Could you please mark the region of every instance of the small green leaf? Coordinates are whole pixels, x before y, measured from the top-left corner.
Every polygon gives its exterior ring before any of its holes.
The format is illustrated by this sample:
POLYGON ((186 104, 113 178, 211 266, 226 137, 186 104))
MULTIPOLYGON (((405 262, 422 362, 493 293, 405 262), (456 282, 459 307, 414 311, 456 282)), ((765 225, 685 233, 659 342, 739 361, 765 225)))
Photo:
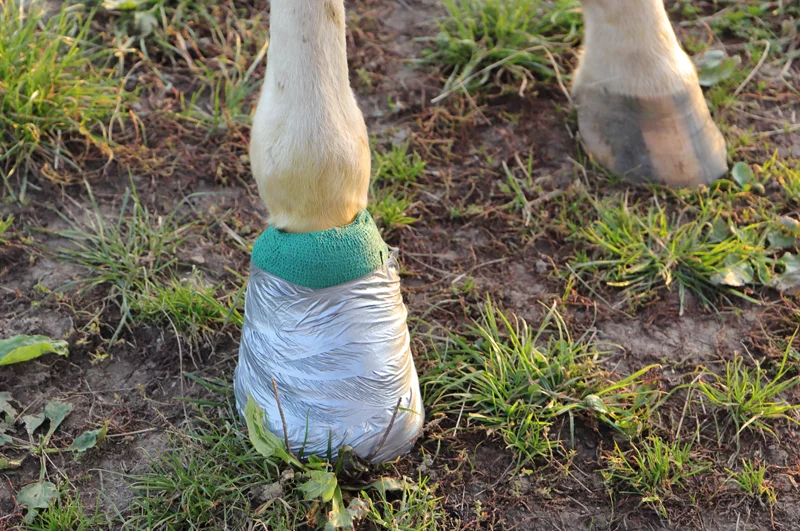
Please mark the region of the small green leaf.
POLYGON ((3 433, 0 433, 0 447, 2 447, 13 442, 12 438, 8 435, 3 433))
POLYGON ((773 279, 772 275, 772 271, 770 267, 768 262, 772 261, 763 257, 755 261, 756 269, 760 283, 763 285, 768 286, 772 284, 773 279))
POLYGON ((255 449, 264 457, 269 458, 275 455, 286 461, 288 458, 288 454, 285 449, 283 441, 265 427, 265 414, 252 397, 248 395, 248 401, 245 408, 245 418, 248 428, 248 436, 255 449))
POLYGON ((334 531, 338 529, 353 529, 353 520, 349 512, 345 509, 340 488, 337 485, 332 495, 332 499, 331 510, 327 513, 328 520, 325 526, 325 531, 334 531))
POLYGON ((352 473, 363 472, 365 473, 371 470, 369 462, 359 457, 351 446, 344 445, 339 451, 339 461, 344 464, 344 467, 352 473))
POLYGON ((770 251, 784 250, 800 246, 800 222, 787 216, 781 216, 778 221, 770 230, 767 235, 770 245, 770 251))
MULTIPOLYGON (((720 285, 732 287, 742 287, 753 282, 754 269, 747 261, 739 261, 716 273, 711 276, 710 281, 716 285, 720 285)), ((732 259, 725 262, 736 262, 736 257, 731 257, 732 259)))
POLYGON ((363 499, 359 498, 353 498, 349 504, 347 510, 348 513, 353 520, 364 518, 369 514, 369 506, 363 499))
POLYGON ((0 217, 0 243, 6 243, 9 241, 2 238, 6 231, 10 228, 14 221, 14 216, 10 215, 4 220, 0 217))
POLYGON ((383 477, 369 485, 368 488, 374 489, 384 495, 388 492, 402 491, 409 483, 404 479, 383 477))
POLYGON ((68 356, 68 342, 60 340, 52 340, 45 336, 33 336, 19 335, 12 338, 4 340, 0 340, 0 366, 23 362, 35 359, 47 353, 53 353, 63 356, 68 356))
POLYGON ((778 251, 795 247, 796 237, 788 234, 780 230, 771 230, 767 235, 768 240, 770 245, 769 249, 772 251, 778 251))
POLYGON ((0 457, 0 470, 8 470, 15 469, 19 468, 22 464, 24 458, 18 459, 13 459, 4 457, 0 457))
POLYGON ((17 496, 17 503, 25 506, 30 509, 46 509, 57 495, 57 490, 55 485, 48 481, 41 481, 26 486, 21 489, 17 496))
POLYGON ((585 406, 590 409, 600 413, 607 414, 609 413, 609 411, 602 399, 598 396, 593 394, 585 397, 584 402, 585 406))
POLYGON ((137 12, 134 16, 134 22, 138 30, 141 37, 148 37, 158 25, 158 20, 152 12, 148 11, 146 12, 137 12))
POLYGON ((144 0, 105 0, 102 5, 104 9, 109 10, 114 10, 127 11, 136 10, 140 6, 144 4, 144 0))
POLYGON ((712 229, 711 236, 713 242, 719 243, 725 240, 731 236, 731 230, 729 225, 726 219, 718 218, 713 221, 712 225, 712 229))
POLYGON ((27 415, 22 417, 22 420, 25 425, 26 431, 32 439, 34 431, 38 428, 43 424, 45 420, 45 416, 44 412, 40 412, 39 414, 35 415, 27 415))
POLYGON ((781 216, 778 220, 782 227, 790 233, 796 237, 800 237, 800 222, 788 216, 781 216))
POLYGON ((335 473, 319 470, 315 470, 307 473, 308 480, 300 485, 299 489, 303 492, 305 500, 321 499, 322 503, 326 503, 332 499, 335 490, 339 488, 335 473))
POLYGON ((743 190, 746 186, 754 182, 755 178, 754 174, 750 166, 743 162, 739 162, 734 165, 731 173, 734 180, 743 190))
POLYGON ((284 497, 284 488, 280 481, 271 483, 252 490, 252 496, 260 502, 263 502, 284 497))
POLYGON ((45 437, 46 441, 50 439, 60 425, 73 409, 73 404, 57 401, 51 401, 45 406, 44 413, 46 417, 51 422, 47 433, 45 437))
POLYGON ((11 417, 16 417, 17 413, 16 409, 9 403, 13 399, 11 394, 7 392, 0 392, 0 411, 4 412, 11 417))
POLYGON ((776 275, 773 279, 773 284, 776 289, 782 293, 789 296, 800 296, 800 255, 794 255, 786 252, 779 262, 784 268, 783 273, 776 275))
POLYGON ((95 446, 99 443, 103 441, 107 433, 107 426, 102 427, 104 428, 88 431, 86 431, 75 439, 69 449, 78 453, 82 453, 95 446))
POLYGON ((697 67, 700 86, 711 87, 731 77, 741 62, 741 58, 737 56, 729 57, 721 50, 711 50, 694 59, 695 65, 697 67))

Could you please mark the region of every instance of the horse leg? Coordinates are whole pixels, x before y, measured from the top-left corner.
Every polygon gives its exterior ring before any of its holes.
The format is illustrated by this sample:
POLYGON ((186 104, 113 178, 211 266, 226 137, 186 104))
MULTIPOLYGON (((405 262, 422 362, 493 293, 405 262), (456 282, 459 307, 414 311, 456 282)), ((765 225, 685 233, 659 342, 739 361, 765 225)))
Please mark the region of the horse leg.
POLYGON ((680 46, 661 0, 582 0, 585 20, 585 44, 579 67, 575 73, 572 91, 577 109, 580 134, 590 154, 602 165, 632 181, 651 181, 678 187, 694 187, 712 182, 727 173, 727 157, 725 141, 710 116, 693 63, 680 46))

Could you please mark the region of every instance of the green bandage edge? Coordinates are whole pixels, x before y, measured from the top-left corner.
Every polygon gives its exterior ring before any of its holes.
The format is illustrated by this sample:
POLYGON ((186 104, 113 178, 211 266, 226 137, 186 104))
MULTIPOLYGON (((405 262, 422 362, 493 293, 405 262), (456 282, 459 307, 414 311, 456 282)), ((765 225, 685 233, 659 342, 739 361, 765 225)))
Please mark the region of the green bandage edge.
POLYGON ((362 210, 351 224, 322 231, 307 233, 287 233, 270 226, 259 236, 252 249, 251 260, 256 266, 269 273, 294 284, 315 290, 323 289, 345 283, 368 274, 383 266, 389 257, 389 248, 382 238, 375 222, 366 210, 362 210))

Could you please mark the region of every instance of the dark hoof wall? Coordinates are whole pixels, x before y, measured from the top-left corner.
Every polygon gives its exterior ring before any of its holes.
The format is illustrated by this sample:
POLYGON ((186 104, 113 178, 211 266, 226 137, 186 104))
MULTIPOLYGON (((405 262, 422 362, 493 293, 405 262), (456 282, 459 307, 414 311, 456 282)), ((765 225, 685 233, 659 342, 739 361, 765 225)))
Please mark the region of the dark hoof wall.
POLYGON ((579 88, 575 92, 580 134, 587 148, 596 161, 617 174, 633 182, 649 181, 676 187, 695 187, 706 185, 727 174, 727 153, 724 139, 711 118, 702 92, 698 86, 676 95, 654 98, 642 98, 611 94, 602 89, 579 88))

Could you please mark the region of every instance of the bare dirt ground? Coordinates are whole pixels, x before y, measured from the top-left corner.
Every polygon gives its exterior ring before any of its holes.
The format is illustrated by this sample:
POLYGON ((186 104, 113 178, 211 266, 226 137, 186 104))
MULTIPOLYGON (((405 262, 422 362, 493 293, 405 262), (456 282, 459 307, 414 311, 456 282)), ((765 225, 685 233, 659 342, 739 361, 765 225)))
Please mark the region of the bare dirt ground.
MULTIPOLYGON (((447 333, 464 333, 486 299, 536 325, 556 300, 575 337, 586 333, 615 346, 603 366, 625 376, 653 363, 661 367, 650 376, 666 390, 684 383, 697 365, 721 369, 734 355, 780 361, 782 346, 798 322, 798 302, 765 289, 750 292, 761 304, 719 298, 716 312, 689 295, 682 316, 677 293, 664 291, 641 307, 630 308, 620 290, 573 276, 567 266, 579 245, 561 224, 579 194, 641 198, 664 193, 612 181, 593 168, 579 169, 584 157, 574 136, 576 125, 566 97, 554 82, 544 82, 523 92, 495 91, 474 99, 455 94, 437 106, 429 101, 442 91, 442 72, 416 61, 445 11, 435 0, 370 0, 350 5, 349 50, 353 83, 371 133, 383 147, 408 141, 427 163, 407 212, 414 223, 385 229, 387 243, 399 247, 418 369, 423 377, 432 366, 427 355, 447 333), (532 220, 526 223, 525 212, 508 206, 515 201, 501 164, 534 159, 532 179, 539 183, 539 198, 532 197, 532 220)), ((56 398, 75 407, 54 438, 53 446, 63 448, 84 431, 108 424, 108 437, 101 445, 77 458, 65 451, 47 456, 50 477, 69 478, 85 504, 124 518, 135 495, 128 481, 171 447, 174 433, 191 425, 196 405, 183 399, 206 399, 208 392, 184 374, 230 381, 237 351, 238 328, 230 325, 197 341, 177 333, 168 323, 137 323, 124 328, 116 344, 108 344, 120 319, 119 309, 104 301, 104 288, 58 290, 86 273, 82 267, 59 260, 53 250, 71 243, 54 233, 68 228, 59 213, 79 215, 92 204, 83 183, 54 184, 42 179, 27 205, 7 204, 2 207, 37 245, 16 241, 0 250, 0 339, 20 334, 40 334, 69 341, 69 358, 47 356, 31 362, 0 368, 0 391, 9 392, 23 415, 56 398)), ((395 472, 414 478, 423 470, 437 486, 438 506, 463 530, 703 529, 710 530, 800 529, 800 428, 782 421, 774 427, 779 437, 745 434, 738 450, 704 435, 698 451, 722 471, 744 457, 765 463, 778 502, 774 505, 741 499, 727 483, 712 475, 695 478, 664 501, 670 517, 664 519, 637 496, 608 490, 599 469, 619 437, 605 426, 579 418, 574 426, 576 443, 566 457, 526 464, 524 473, 514 470, 515 456, 498 435, 434 411, 417 449, 394 465, 395 472)), ((246 278, 249 256, 236 239, 252 243, 266 219, 246 162, 248 129, 245 125, 214 133, 153 111, 177 106, 179 98, 192 92, 193 74, 187 64, 156 57, 160 75, 141 66, 127 84, 141 88, 136 108, 144 117, 147 139, 131 126, 117 132, 114 162, 106 165, 101 153, 86 153, 87 176, 101 211, 113 220, 131 175, 142 203, 163 217, 175 209, 196 222, 180 249, 181 262, 202 270, 210 284, 246 278)), ((14 501, 19 488, 39 478, 41 460, 29 455, 19 469, 0 471, 0 529, 18 529, 23 511, 14 501)), ((731 115, 725 135, 773 130, 776 126, 741 113, 731 115)), ((800 109, 800 98, 786 91, 781 101, 760 100, 766 116, 785 116, 800 109)), ((785 159, 800 158, 800 131, 769 137, 785 159)), ((755 144, 746 156, 759 164, 773 154, 755 144)), ((668 404, 662 415, 679 417, 686 396, 668 404)), ((250 14, 265 11, 265 4, 232 3, 250 14)), ((563 54, 558 59, 565 73, 574 63, 575 55, 563 54)), ((680 35, 684 40, 703 29, 687 25, 680 35)), ((800 80, 800 60, 791 67, 794 82, 800 80)), ((252 57, 262 43, 245 43, 252 57)), ((364 523, 359 529, 377 529, 376 524, 364 523)), ((566 439, 568 425, 557 427, 566 439)), ((263 64, 253 74, 263 77, 263 64)))

